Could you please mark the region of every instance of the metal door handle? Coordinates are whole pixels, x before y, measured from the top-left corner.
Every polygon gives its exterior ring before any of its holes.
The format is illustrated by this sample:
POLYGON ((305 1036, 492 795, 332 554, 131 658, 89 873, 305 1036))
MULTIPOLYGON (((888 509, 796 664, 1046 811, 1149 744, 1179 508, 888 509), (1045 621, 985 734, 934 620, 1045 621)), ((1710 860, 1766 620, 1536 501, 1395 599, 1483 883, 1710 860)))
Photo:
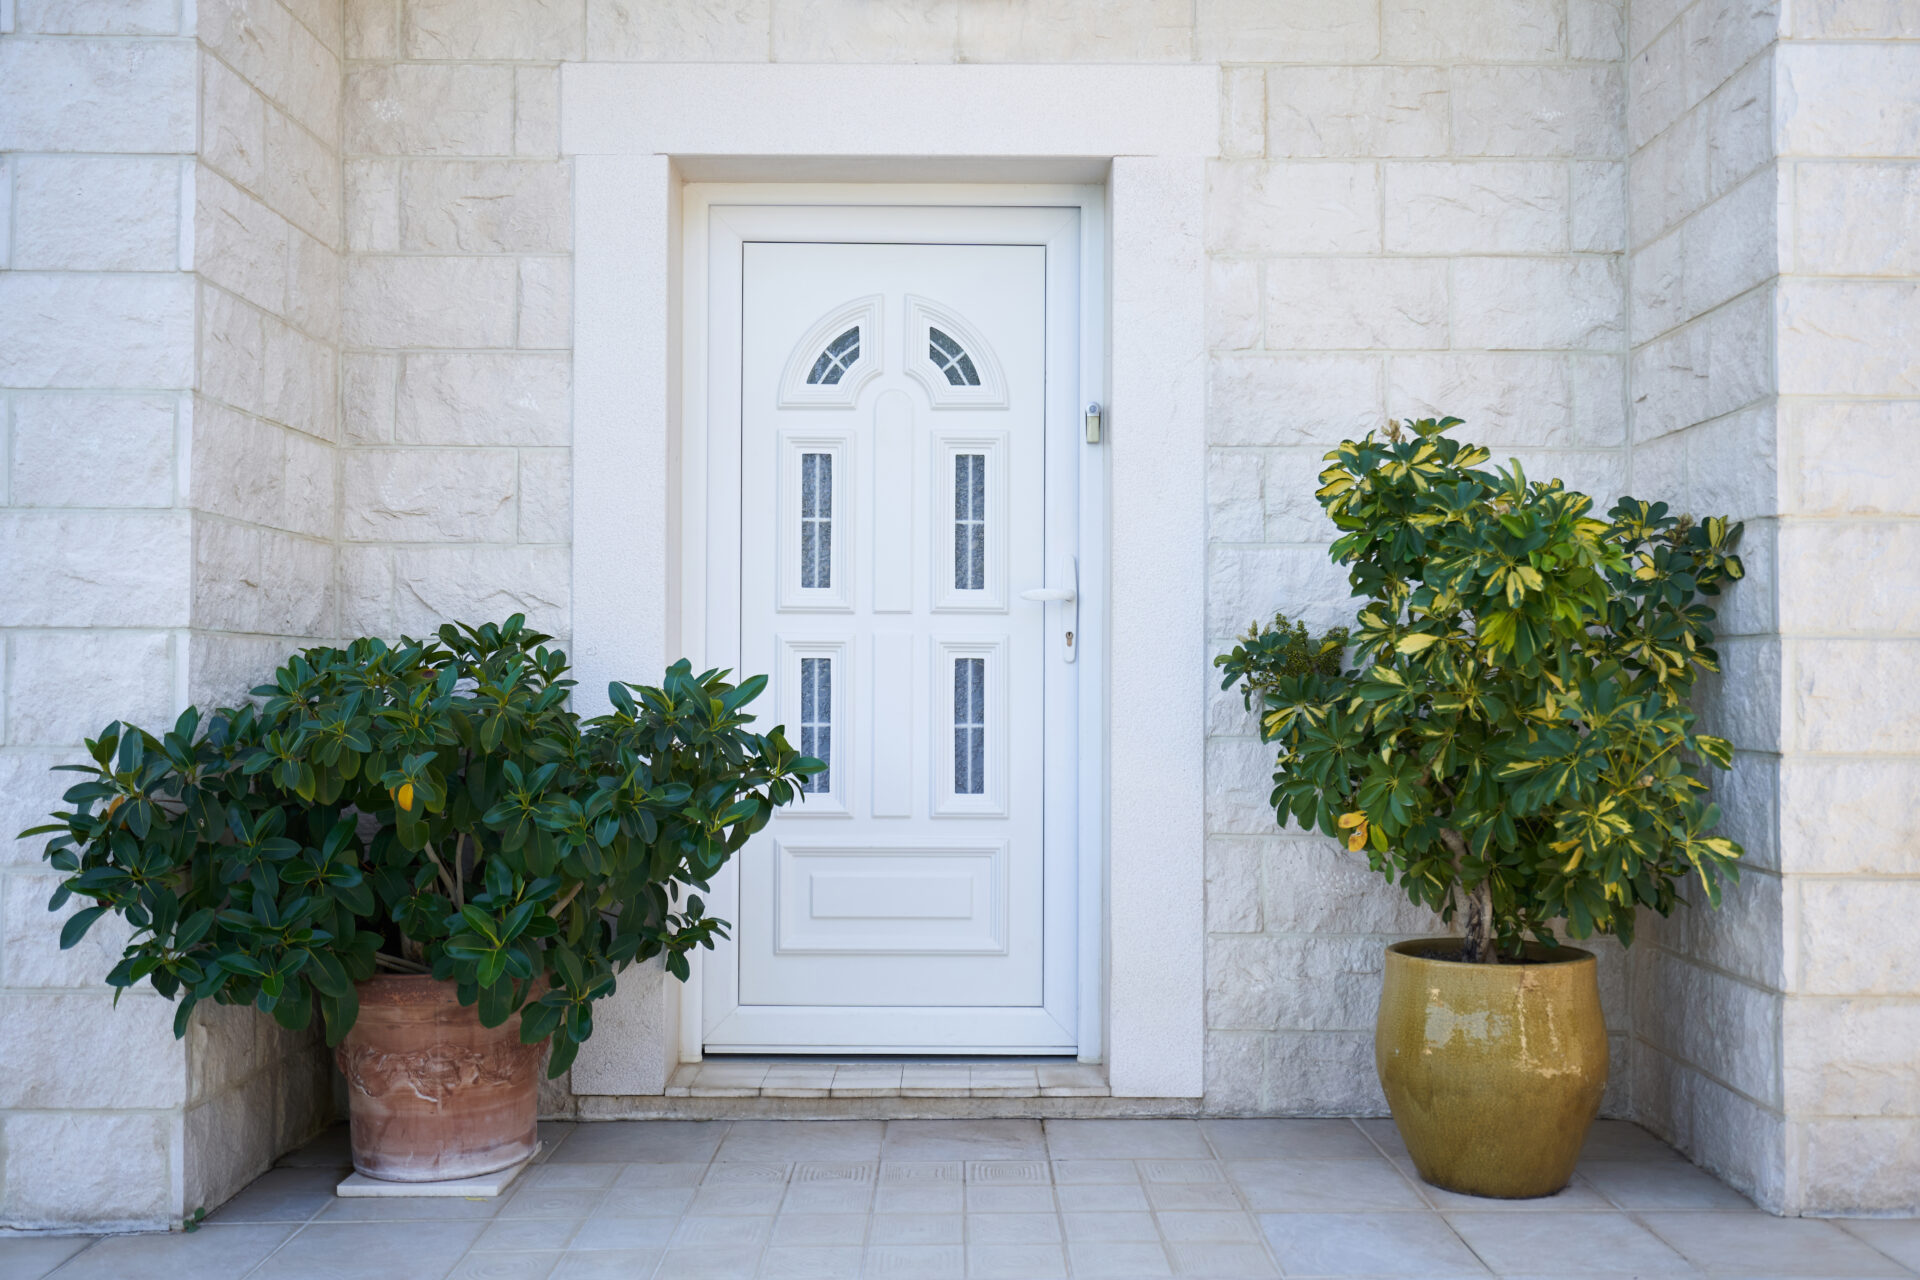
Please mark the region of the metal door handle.
POLYGON ((1022 599, 1040 602, 1071 602, 1077 599, 1076 590, 1070 586, 1060 588, 1039 588, 1026 590, 1020 593, 1022 599))

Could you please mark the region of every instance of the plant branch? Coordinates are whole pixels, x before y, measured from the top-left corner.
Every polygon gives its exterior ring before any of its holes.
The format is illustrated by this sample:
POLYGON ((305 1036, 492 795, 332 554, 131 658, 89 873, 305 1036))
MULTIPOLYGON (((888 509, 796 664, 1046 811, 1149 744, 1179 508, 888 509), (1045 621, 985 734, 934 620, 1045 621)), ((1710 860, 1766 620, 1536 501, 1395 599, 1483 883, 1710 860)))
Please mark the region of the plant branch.
POLYGON ((423 845, 423 852, 435 867, 441 884, 453 902, 456 910, 464 905, 460 892, 441 859, 436 854, 430 842, 423 845))
POLYGON ((557 918, 561 913, 571 902, 584 886, 584 881, 574 884, 555 904, 548 913, 552 917, 557 918))
POLYGON ((427 974, 431 971, 426 965, 407 959, 390 956, 384 953, 376 953, 374 957, 376 965, 405 973, 427 974))

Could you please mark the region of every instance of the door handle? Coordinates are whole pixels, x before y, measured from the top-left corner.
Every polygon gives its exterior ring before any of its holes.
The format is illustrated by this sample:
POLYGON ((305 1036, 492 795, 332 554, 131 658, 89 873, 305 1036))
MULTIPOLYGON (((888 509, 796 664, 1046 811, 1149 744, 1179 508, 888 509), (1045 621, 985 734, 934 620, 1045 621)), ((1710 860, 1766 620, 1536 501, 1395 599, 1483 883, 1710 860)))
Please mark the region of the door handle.
POLYGON ((1051 604, 1057 603, 1064 606, 1061 617, 1062 661, 1069 663, 1075 662, 1077 650, 1077 632, 1079 628, 1078 585, 1078 557, 1070 557, 1060 566, 1071 584, 1067 586, 1032 588, 1019 593, 1023 600, 1051 604))
POLYGON ((1071 587, 1062 588, 1039 588, 1026 590, 1020 593, 1022 599, 1030 601, 1045 602, 1073 602, 1077 597, 1075 589, 1071 587))

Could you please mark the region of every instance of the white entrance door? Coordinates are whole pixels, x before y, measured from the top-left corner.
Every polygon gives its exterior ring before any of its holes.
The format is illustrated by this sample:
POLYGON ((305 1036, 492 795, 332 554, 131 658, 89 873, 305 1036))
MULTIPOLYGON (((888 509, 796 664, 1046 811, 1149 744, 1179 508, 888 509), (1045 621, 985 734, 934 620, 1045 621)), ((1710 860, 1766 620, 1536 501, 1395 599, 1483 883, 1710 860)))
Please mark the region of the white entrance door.
MULTIPOLYGON (((906 243, 914 221, 904 210, 896 240, 744 240, 739 247, 738 653, 740 670, 771 675, 765 714, 828 768, 739 855, 731 962, 708 1009, 707 1051, 1074 1052, 1072 1007, 1072 890, 1057 873, 1071 846, 1073 682, 1074 489, 1071 466, 1049 466, 1049 432, 1071 433, 1077 422, 1049 409, 1048 243, 906 243)), ((1033 211, 975 210, 981 220, 1033 211)))

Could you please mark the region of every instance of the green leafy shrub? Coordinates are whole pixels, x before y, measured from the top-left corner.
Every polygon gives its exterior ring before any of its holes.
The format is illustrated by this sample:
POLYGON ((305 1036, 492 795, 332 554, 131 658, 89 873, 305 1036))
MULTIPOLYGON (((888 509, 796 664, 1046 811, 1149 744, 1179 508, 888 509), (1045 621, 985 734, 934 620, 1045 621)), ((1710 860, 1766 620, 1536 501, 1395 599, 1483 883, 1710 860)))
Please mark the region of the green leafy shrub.
POLYGON ((436 641, 366 639, 300 652, 254 693, 261 702, 202 715, 191 708, 163 735, 115 723, 86 745, 94 764, 61 766, 89 776, 64 794, 73 809, 22 835, 53 834, 45 856, 65 874, 49 909, 78 896, 94 903, 68 918, 60 941, 69 948, 107 911, 125 917, 134 936, 106 981, 121 989, 143 980, 178 1002, 177 1035, 201 1000, 254 1005, 292 1029, 307 1025, 318 1002, 330 1044, 338 1043, 358 1015, 354 985, 383 969, 449 979, 489 1027, 520 1011, 523 1042, 554 1038, 549 1074, 563 1073, 592 1030, 591 1009, 626 965, 656 956, 684 979, 687 951, 726 935, 697 892, 821 763, 796 754, 780 731, 751 733, 746 708, 766 684, 675 663, 659 687, 611 684, 612 714, 583 722, 567 705, 566 658, 516 615, 499 625, 441 627, 436 641))
POLYGON ((1317 497, 1342 534, 1330 550, 1360 599, 1352 670, 1308 657, 1338 653, 1351 639, 1344 630, 1316 640, 1284 620, 1214 660, 1260 712, 1263 738, 1279 747, 1272 802, 1281 821, 1341 836, 1381 874, 1451 922, 1461 913, 1467 960, 1517 956, 1527 935, 1550 943, 1556 919, 1576 938, 1609 932, 1630 944, 1636 907, 1672 911, 1681 881, 1694 875, 1717 906, 1720 876, 1736 876, 1741 847, 1711 833, 1720 813, 1706 798, 1702 765, 1731 766, 1730 744, 1697 732, 1689 701, 1699 672, 1718 670, 1708 598, 1743 573, 1735 548, 1742 526, 1669 514, 1665 506, 1623 498, 1603 520, 1591 516, 1592 500, 1557 483, 1528 482, 1516 461, 1509 471, 1479 471, 1489 451, 1445 436, 1459 418, 1397 424, 1330 452, 1317 497))

